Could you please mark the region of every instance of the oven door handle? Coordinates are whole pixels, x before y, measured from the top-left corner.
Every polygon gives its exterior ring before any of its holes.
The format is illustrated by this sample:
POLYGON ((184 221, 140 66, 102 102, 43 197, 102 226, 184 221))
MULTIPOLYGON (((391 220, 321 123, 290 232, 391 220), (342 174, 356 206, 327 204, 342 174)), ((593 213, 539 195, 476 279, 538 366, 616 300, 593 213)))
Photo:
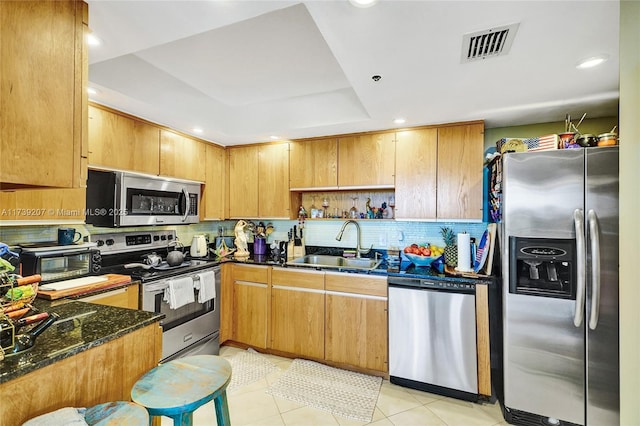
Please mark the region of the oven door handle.
POLYGON ((164 291, 167 287, 168 289, 168 283, 166 282, 160 282, 162 283, 153 284, 155 283, 144 284, 143 287, 145 292, 150 292, 156 293, 154 292, 164 291))

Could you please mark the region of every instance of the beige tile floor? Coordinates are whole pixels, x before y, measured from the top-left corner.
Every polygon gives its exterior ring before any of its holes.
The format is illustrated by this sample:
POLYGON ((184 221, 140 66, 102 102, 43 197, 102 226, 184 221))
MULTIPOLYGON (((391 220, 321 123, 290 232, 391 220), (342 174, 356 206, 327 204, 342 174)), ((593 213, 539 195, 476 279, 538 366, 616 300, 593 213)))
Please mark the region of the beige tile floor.
MULTIPOLYGON (((372 420, 370 426, 481 426, 508 425, 503 418, 498 404, 477 404, 401 387, 384 380, 380 392, 372 420)), ((231 421, 234 426, 262 425, 267 426, 308 426, 312 425, 359 426, 364 423, 343 418, 324 411, 302 405, 267 394, 267 390, 284 372, 290 366, 291 359, 270 355, 264 355, 281 370, 257 382, 243 386, 227 394, 231 421)), ((193 420, 194 426, 216 425, 215 412, 212 401, 195 411, 193 420)), ((242 350, 226 346, 221 348, 220 356, 229 359, 242 350)), ((162 417, 162 426, 172 426, 172 420, 162 417)))

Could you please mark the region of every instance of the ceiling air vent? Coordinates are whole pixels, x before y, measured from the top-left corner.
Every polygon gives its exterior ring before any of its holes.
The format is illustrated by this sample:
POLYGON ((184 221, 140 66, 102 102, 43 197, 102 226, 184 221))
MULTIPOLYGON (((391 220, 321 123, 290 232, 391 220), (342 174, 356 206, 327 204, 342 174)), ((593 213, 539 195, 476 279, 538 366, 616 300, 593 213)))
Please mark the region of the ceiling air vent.
POLYGON ((504 55, 508 53, 518 28, 520 24, 515 24, 507 25, 473 33, 463 35, 462 58, 462 63, 504 55))

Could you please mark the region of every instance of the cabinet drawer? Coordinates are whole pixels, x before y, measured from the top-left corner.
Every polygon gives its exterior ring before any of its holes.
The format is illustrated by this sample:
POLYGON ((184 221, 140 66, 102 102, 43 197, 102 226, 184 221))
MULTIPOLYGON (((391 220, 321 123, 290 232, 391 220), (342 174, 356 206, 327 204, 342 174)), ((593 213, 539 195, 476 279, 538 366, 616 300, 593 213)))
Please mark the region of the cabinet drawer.
POLYGON ((267 284, 268 282, 268 268, 270 268, 266 266, 250 265, 242 265, 234 264, 233 267, 233 274, 232 274, 234 281, 245 281, 262 283, 267 284))
POLYGON ((103 293, 89 296, 78 299, 84 302, 117 307, 133 309, 138 309, 138 285, 134 284, 129 286, 117 289, 103 293))
POLYGON ((331 291, 360 294, 384 297, 387 297, 387 281, 386 277, 365 275, 359 275, 327 272, 325 275, 325 290, 331 291))
POLYGON ((277 285, 322 290, 324 289, 324 279, 325 273, 320 271, 311 271, 289 270, 278 268, 274 268, 272 271, 272 285, 276 286, 277 285))

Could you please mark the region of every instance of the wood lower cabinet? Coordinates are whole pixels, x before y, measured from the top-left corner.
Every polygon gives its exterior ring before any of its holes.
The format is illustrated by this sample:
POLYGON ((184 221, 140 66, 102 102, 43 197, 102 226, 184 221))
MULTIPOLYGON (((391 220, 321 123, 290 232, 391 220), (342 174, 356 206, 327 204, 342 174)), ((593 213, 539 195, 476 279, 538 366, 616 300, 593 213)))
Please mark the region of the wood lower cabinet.
POLYGON ((325 311, 324 272, 314 271, 289 270, 281 268, 273 268, 272 273, 270 343, 270 348, 275 350, 292 353, 311 358, 323 359, 325 351, 324 344, 325 324, 324 326, 325 311))
POLYGON ((326 302, 325 331, 325 359, 329 361, 382 372, 388 372, 388 338, 387 277, 327 272, 325 276, 326 302))
POLYGON ((484 130, 484 123, 476 123, 438 128, 438 144, 437 215, 438 219, 482 219, 482 204, 483 194, 482 189, 484 130))
POLYGON ((128 286, 112 290, 107 292, 80 298, 79 300, 85 302, 111 306, 132 309, 139 309, 139 284, 133 284, 128 286))
POLYGON ((34 417, 65 407, 88 407, 96 404, 113 401, 129 401, 131 388, 140 377, 158 364, 161 356, 162 340, 162 329, 156 323, 135 331, 115 340, 79 353, 10 381, 0 384, 0 425, 18 425, 34 417))
POLYGON ((267 330, 269 314, 269 278, 270 268, 266 266, 233 264, 232 268, 233 284, 233 324, 232 339, 237 342, 245 344, 252 347, 264 349, 267 347, 267 330))
POLYGON ((328 138, 324 139, 303 141, 295 141, 290 143, 289 161, 290 181, 290 190, 307 190, 312 189, 321 190, 338 189, 337 173, 338 169, 338 138, 328 138))
POLYGON ((366 134, 340 137, 338 141, 338 185, 340 189, 359 188, 393 188, 395 171, 395 132, 366 134))
POLYGON ((169 176, 189 180, 205 182, 206 178, 205 168, 206 166, 206 152, 205 143, 181 135, 161 128, 160 133, 160 157, 159 174, 163 176, 169 176))
POLYGON ((159 163, 160 159, 160 132, 159 128, 98 106, 90 105, 88 125, 89 165, 158 175, 160 171, 159 163))
POLYGON ((88 64, 86 43, 84 33, 88 19, 88 5, 82 1, 70 0, 53 1, 0 1, 0 130, 0 189, 22 187, 46 187, 77 188, 85 185, 86 173, 86 143, 83 139, 83 131, 86 126, 86 112, 87 98, 86 89, 88 64))

